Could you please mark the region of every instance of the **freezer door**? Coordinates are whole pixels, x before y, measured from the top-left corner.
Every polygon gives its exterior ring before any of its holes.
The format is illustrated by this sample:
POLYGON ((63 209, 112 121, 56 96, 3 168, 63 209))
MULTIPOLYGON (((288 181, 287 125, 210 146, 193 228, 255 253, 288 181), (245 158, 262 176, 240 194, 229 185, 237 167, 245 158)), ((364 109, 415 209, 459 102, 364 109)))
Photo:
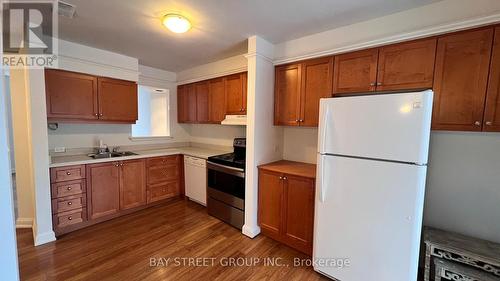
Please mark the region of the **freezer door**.
POLYGON ((316 192, 313 257, 315 262, 314 270, 341 281, 367 280, 376 281, 417 281, 417 272, 425 186, 426 167, 399 163, 342 157, 318 155, 318 176, 316 192))
POLYGON ((433 92, 430 90, 421 92, 398 94, 373 95, 322 99, 320 103, 319 146, 319 153, 323 154, 346 155, 424 164, 427 162, 432 110, 432 102, 433 92))

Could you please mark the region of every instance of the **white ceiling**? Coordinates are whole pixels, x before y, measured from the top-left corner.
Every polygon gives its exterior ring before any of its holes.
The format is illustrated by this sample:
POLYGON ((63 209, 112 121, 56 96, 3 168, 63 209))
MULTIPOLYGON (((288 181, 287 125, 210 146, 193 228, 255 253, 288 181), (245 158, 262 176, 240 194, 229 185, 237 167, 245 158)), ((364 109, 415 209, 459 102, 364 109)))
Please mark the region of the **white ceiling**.
POLYGON ((183 1, 167 0, 64 0, 77 6, 77 16, 72 19, 59 17, 59 35, 62 39, 139 58, 141 64, 171 71, 178 71, 234 55, 246 53, 246 38, 256 34, 273 43, 278 43, 307 35, 374 18, 435 2, 441 0, 187 0, 183 1), (185 34, 175 34, 162 27, 160 20, 161 16, 169 12, 181 13, 190 19, 194 28, 185 34))

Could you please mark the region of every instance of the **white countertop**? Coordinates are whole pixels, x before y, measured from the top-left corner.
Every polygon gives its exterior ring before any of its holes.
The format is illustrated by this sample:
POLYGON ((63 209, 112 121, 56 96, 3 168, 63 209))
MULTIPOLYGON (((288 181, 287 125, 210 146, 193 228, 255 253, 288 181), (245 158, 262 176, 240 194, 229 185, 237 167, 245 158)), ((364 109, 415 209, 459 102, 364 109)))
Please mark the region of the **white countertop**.
POLYGON ((209 157, 226 153, 231 152, 222 150, 196 147, 179 147, 173 148, 147 150, 130 150, 138 155, 110 158, 94 159, 86 155, 55 156, 51 156, 51 161, 50 168, 74 165, 78 165, 100 163, 106 162, 121 161, 153 157, 181 154, 206 159, 209 157))

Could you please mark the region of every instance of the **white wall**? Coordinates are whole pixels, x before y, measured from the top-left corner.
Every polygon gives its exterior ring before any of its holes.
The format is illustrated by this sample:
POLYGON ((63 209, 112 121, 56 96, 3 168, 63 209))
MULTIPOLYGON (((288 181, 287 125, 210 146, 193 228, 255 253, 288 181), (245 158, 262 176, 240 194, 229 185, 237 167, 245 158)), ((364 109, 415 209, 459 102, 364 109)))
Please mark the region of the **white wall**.
POLYGON ((186 84, 227 75, 247 71, 247 60, 243 54, 225 59, 202 65, 191 68, 177 73, 177 78, 178 84, 186 84))
MULTIPOLYGON (((11 175, 11 168, 9 158, 9 150, 7 118, 6 97, 6 92, 4 84, 4 78, 3 69, 0 67, 0 238, 0 270, 3 280, 19 280, 17 253, 16 237, 14 219, 14 208, 11 175)), ((2 38, 0 38, 0 49, 2 49, 2 38)))
POLYGON ((363 22, 350 25, 277 44, 275 48, 275 63, 279 64, 292 61, 344 52, 402 41, 412 38, 418 38, 479 25, 500 21, 500 0, 445 0, 438 2, 363 22))
POLYGON ((500 133, 433 132, 431 136, 430 154, 424 214, 424 224, 446 229, 498 242, 500 242, 500 133))
POLYGON ((243 126, 225 126, 214 124, 193 124, 187 125, 190 138, 188 139, 192 142, 215 145, 226 146, 233 146, 233 142, 234 138, 239 137, 246 137, 246 128, 243 126))

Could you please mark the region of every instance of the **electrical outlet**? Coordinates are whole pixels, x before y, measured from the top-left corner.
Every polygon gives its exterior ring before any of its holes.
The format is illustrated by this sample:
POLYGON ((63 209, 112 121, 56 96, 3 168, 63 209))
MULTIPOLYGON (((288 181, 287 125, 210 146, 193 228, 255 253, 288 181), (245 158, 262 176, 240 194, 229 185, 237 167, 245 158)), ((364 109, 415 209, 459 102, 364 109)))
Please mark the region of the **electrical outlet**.
POLYGON ((55 147, 54 150, 54 152, 58 153, 62 153, 66 152, 66 148, 64 147, 55 147))

